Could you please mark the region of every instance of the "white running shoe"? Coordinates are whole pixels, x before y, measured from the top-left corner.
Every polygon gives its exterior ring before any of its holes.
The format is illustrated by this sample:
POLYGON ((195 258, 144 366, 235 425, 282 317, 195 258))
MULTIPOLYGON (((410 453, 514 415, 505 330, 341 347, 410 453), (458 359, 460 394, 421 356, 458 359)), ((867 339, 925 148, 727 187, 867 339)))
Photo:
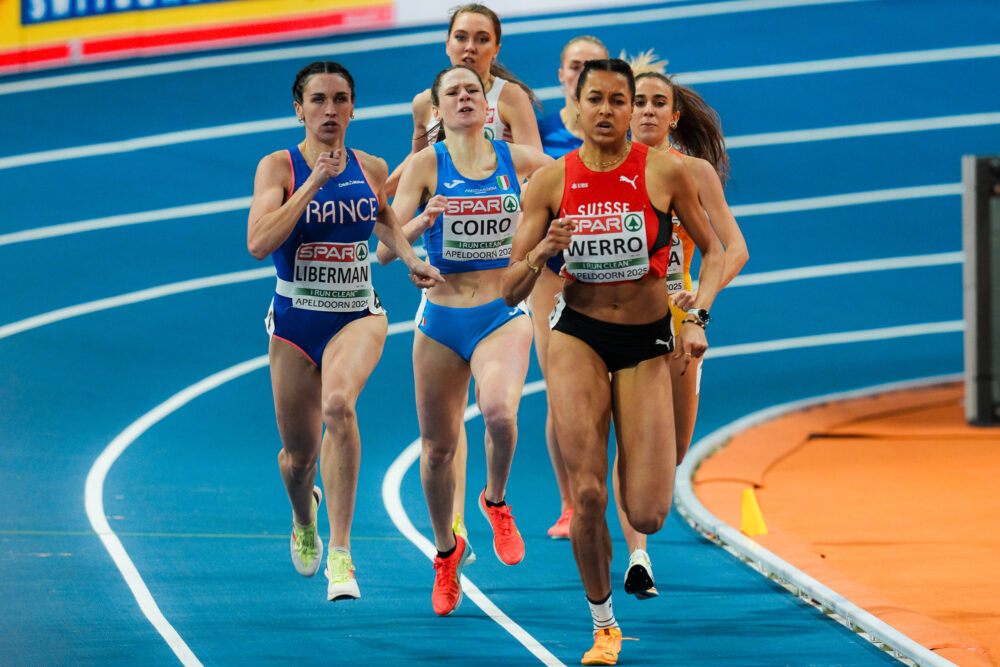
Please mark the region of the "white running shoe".
POLYGON ((641 600, 655 597, 659 594, 655 587, 651 566, 651 562, 647 553, 641 549, 636 549, 630 556, 628 568, 625 575, 624 584, 625 591, 641 600))
POLYGON ((314 486, 313 493, 313 520, 309 525, 301 527, 293 520, 293 528, 290 541, 290 550, 293 563, 298 573, 306 577, 311 577, 317 572, 322 561, 323 549, 322 541, 318 535, 317 520, 318 507, 322 497, 322 491, 318 486, 314 486))
POLYGON ((350 555, 341 551, 331 549, 327 561, 326 575, 329 580, 327 595, 328 602, 345 599, 360 599, 360 591, 354 575, 354 567, 350 555))

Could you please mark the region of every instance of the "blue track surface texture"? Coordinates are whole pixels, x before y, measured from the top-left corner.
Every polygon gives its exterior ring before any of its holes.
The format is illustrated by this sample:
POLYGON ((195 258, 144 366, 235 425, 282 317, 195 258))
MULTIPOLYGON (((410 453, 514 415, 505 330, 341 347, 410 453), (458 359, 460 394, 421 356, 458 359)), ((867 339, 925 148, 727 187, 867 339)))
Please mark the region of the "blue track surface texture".
MULTIPOLYGON (((362 599, 328 604, 323 576, 302 580, 288 562, 289 505, 280 481, 263 321, 274 280, 245 250, 246 211, 256 163, 264 154, 300 141, 289 93, 294 73, 311 59, 339 59, 356 77, 358 114, 347 141, 396 165, 408 151, 411 121, 406 105, 445 64, 443 25, 377 35, 376 47, 347 48, 358 36, 241 51, 245 64, 217 63, 173 73, 86 80, 121 70, 121 63, 72 71, 84 79, 35 85, 53 73, 0 80, 0 330, 0 664, 176 664, 180 655, 190 664, 531 664, 541 660, 467 597, 455 615, 441 619, 431 612, 431 561, 398 530, 382 500, 385 473, 418 434, 412 391, 411 334, 404 326, 391 337, 358 406, 363 452, 352 546, 362 599), (137 576, 128 584, 88 518, 86 501, 108 524, 137 576), (176 639, 168 644, 132 594, 142 586, 176 639), (217 128, 278 118, 285 126, 217 128), (399 45, 401 37, 431 33, 425 44, 399 45), (98 459, 114 443, 127 445, 116 459, 98 459), (211 389, 198 383, 235 367, 211 389), (84 488, 95 469, 107 472, 101 483, 84 488), (80 221, 85 229, 37 230, 80 221), (152 147, 127 142, 157 136, 152 147), (360 112, 385 105, 379 118, 360 112)), ((655 49, 720 112, 729 141, 733 168, 727 195, 748 240, 751 258, 742 276, 715 302, 696 439, 755 410, 801 398, 962 369, 959 157, 1000 152, 1000 5, 990 0, 738 2, 673 2, 616 10, 611 17, 588 13, 506 23, 500 59, 534 88, 555 87, 559 51, 576 34, 596 34, 615 52, 655 49), (758 135, 838 127, 832 138, 813 133, 758 135), (900 268, 886 268, 888 258, 906 258, 900 268)), ((615 610, 626 636, 622 665, 878 665, 893 659, 698 536, 675 514, 649 544, 661 597, 640 603, 620 589, 628 554, 613 517, 615 610)), ((469 421, 469 532, 479 558, 464 574, 556 664, 576 664, 590 643, 590 619, 569 543, 548 541, 545 531, 558 515, 558 497, 544 445, 545 395, 536 391, 522 399, 519 442, 507 495, 526 543, 527 557, 518 567, 503 567, 490 552, 490 530, 473 505, 484 478, 481 419, 469 421)), ((375 283, 394 323, 410 321, 419 298, 398 263, 376 270, 375 283)), ((431 533, 416 465, 409 467, 398 489, 404 513, 424 537, 431 533)), ((549 95, 548 112, 562 103, 549 95)))

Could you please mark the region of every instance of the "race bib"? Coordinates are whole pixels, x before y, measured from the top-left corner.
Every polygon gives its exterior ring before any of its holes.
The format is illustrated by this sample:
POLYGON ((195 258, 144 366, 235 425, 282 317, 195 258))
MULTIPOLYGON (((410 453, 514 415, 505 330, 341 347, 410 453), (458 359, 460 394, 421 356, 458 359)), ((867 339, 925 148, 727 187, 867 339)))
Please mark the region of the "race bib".
POLYGON ((649 263, 644 216, 642 212, 622 212, 605 215, 589 216, 569 216, 576 224, 569 247, 563 251, 567 270, 577 280, 594 283, 606 283, 641 279, 649 270, 649 263))
POLYGON ((301 245, 296 252, 294 277, 289 294, 283 294, 292 299, 293 307, 309 310, 331 312, 355 312, 372 306, 374 293, 371 281, 368 241, 359 241, 350 243, 310 243, 301 245))
POLYGON ((674 216, 673 219, 674 232, 672 236, 668 267, 666 280, 669 294, 673 294, 685 290, 684 275, 684 267, 685 263, 683 243, 678 233, 681 223, 678 217, 674 216))
POLYGON ((519 200, 515 194, 498 194, 485 196, 463 197, 448 197, 447 210, 443 213, 442 258, 456 261, 509 259, 518 214, 520 209, 519 200))

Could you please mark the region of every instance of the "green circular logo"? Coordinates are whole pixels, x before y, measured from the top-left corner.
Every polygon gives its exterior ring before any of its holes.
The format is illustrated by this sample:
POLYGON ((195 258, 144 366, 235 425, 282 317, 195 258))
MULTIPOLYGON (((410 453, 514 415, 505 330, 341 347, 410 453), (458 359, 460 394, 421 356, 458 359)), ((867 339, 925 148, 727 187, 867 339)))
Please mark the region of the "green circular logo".
POLYGON ((494 132, 492 128, 490 127, 484 127, 484 136, 488 139, 493 139, 494 137, 494 132))
POLYGON ((356 260, 363 261, 368 258, 369 250, 367 242, 360 242, 356 247, 356 260))
POLYGON ((642 218, 636 214, 628 214, 624 220, 624 225, 627 231, 634 232, 640 230, 643 226, 642 218))
POLYGON ((519 205, 518 201, 516 197, 512 195, 508 195, 503 198, 503 207, 506 212, 513 212, 519 210, 519 205))

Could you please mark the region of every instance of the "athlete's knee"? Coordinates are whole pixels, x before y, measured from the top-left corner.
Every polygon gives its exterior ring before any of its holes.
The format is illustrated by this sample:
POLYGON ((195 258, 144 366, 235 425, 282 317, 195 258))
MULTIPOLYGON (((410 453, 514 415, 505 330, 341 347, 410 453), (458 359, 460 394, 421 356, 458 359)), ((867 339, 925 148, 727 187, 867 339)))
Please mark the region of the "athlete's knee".
POLYGON ((356 403, 356 396, 338 387, 324 391, 322 405, 323 421, 329 428, 348 423, 356 419, 355 407, 356 403))
POLYGON ((303 451, 291 450, 283 447, 279 452, 278 457, 280 466, 286 470, 294 477, 304 477, 314 470, 318 459, 318 451, 303 451))
POLYGON ((423 438, 421 442, 422 450, 421 457, 425 465, 432 470, 436 470, 445 468, 451 465, 454 459, 456 451, 456 444, 454 440, 448 441, 427 438, 423 438))
POLYGON ((574 484, 575 490, 573 501, 574 515, 581 514, 587 516, 603 516, 607 507, 609 496, 606 484, 595 478, 590 480, 578 481, 574 484))
POLYGON ((637 506, 629 507, 625 508, 627 517, 630 525, 639 532, 648 535, 658 532, 664 525, 670 507, 664 509, 653 507, 643 504, 636 504, 637 506))
POLYGON ((499 400, 495 401, 481 401, 480 407, 486 428, 494 437, 494 442, 499 437, 511 436, 516 433, 517 425, 517 404, 506 401, 499 400))

